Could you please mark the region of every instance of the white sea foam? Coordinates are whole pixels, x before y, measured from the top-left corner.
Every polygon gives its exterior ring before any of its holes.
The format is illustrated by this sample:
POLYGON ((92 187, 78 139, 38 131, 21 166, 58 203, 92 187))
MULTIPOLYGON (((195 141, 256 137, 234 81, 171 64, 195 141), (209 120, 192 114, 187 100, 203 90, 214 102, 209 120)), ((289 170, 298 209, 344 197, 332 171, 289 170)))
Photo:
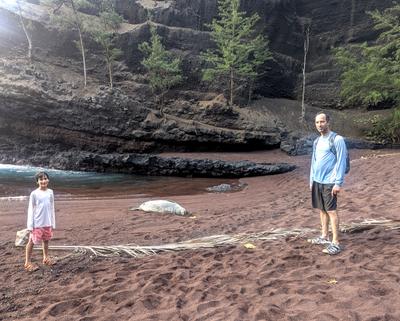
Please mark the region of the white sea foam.
POLYGON ((28 173, 35 174, 35 173, 40 171, 44 171, 55 174, 67 175, 86 176, 97 175, 98 173, 91 172, 75 171, 59 170, 57 169, 40 167, 24 165, 2 164, 0 164, 0 171, 12 171, 18 173, 28 173))
POLYGON ((0 164, 0 169, 19 169, 28 168, 28 166, 17 165, 7 164, 0 164))
POLYGON ((0 201, 26 201, 28 198, 28 196, 9 196, 5 197, 0 197, 0 201))

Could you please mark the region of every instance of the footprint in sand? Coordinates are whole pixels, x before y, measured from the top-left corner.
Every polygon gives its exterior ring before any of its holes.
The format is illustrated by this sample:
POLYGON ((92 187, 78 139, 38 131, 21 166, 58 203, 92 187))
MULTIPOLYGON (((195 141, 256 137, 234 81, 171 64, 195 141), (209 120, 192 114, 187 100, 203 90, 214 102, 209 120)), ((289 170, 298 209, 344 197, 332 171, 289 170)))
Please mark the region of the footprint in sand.
POLYGON ((149 310, 154 310, 160 305, 161 301, 161 297, 153 295, 148 295, 142 300, 141 301, 141 302, 146 309, 149 310))
POLYGON ((49 310, 49 314, 52 316, 61 316, 70 311, 78 307, 84 302, 80 299, 75 299, 73 300, 69 300, 60 302, 52 305, 49 310))

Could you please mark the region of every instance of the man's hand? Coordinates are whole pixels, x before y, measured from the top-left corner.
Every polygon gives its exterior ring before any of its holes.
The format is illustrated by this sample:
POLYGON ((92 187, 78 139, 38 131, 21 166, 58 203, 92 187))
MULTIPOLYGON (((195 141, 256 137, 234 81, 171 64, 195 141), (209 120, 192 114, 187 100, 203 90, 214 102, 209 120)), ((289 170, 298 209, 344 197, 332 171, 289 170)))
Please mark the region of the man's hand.
POLYGON ((339 194, 340 190, 341 192, 341 187, 336 185, 334 185, 334 187, 332 189, 332 195, 334 196, 338 194, 339 194))

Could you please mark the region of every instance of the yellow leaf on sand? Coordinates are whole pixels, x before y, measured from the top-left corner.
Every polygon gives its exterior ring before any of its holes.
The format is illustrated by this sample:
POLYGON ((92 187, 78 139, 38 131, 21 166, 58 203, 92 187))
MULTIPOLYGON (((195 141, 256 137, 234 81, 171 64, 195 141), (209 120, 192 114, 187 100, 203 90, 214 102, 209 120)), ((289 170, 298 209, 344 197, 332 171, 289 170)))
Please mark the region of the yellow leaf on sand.
POLYGON ((327 281, 327 283, 332 284, 336 284, 339 282, 335 279, 331 279, 327 281))
POLYGON ((188 218, 195 219, 196 219, 196 216, 194 215, 192 216, 191 216, 188 218))
POLYGON ((245 242, 244 247, 248 249, 253 249, 257 247, 253 244, 251 243, 250 243, 246 243, 245 242))

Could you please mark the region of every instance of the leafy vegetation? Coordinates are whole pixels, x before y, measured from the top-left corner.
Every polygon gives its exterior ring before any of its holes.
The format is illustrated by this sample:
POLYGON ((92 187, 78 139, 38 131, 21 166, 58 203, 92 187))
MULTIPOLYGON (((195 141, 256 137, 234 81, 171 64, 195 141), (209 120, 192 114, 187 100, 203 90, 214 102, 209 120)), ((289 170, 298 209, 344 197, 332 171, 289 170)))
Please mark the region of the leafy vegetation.
POLYGON ((394 106, 398 106, 389 118, 375 118, 372 122, 372 129, 369 134, 371 138, 381 141, 399 142, 400 138, 400 19, 400 4, 396 5, 381 12, 377 11, 369 13, 374 22, 374 28, 380 32, 376 42, 372 44, 365 43, 358 45, 353 45, 335 50, 335 57, 342 70, 341 79, 341 94, 346 103, 352 105, 358 104, 373 107, 381 105, 394 106))
POLYGON ((271 59, 271 54, 268 48, 268 41, 260 34, 256 35, 255 30, 255 26, 260 17, 257 14, 247 17, 244 12, 239 12, 240 0, 218 0, 218 10, 219 18, 213 20, 210 26, 211 30, 211 36, 216 45, 215 49, 206 51, 202 56, 208 66, 203 70, 203 79, 207 81, 218 79, 223 79, 228 85, 229 99, 230 105, 233 105, 235 94, 238 88, 239 83, 247 83, 250 87, 259 73, 259 68, 267 59, 271 59))
POLYGON ((166 50, 161 41, 161 37, 157 33, 155 26, 150 21, 150 26, 151 38, 150 42, 143 42, 138 48, 144 53, 145 57, 142 62, 142 65, 146 68, 150 85, 154 94, 157 95, 160 102, 160 109, 161 113, 164 103, 164 97, 168 90, 182 81, 181 61, 179 57, 175 57, 172 53, 166 50))
POLYGON ((400 143, 400 108, 395 108, 390 116, 386 117, 379 116, 375 115, 370 121, 371 129, 367 133, 367 137, 375 141, 382 143, 400 143))

